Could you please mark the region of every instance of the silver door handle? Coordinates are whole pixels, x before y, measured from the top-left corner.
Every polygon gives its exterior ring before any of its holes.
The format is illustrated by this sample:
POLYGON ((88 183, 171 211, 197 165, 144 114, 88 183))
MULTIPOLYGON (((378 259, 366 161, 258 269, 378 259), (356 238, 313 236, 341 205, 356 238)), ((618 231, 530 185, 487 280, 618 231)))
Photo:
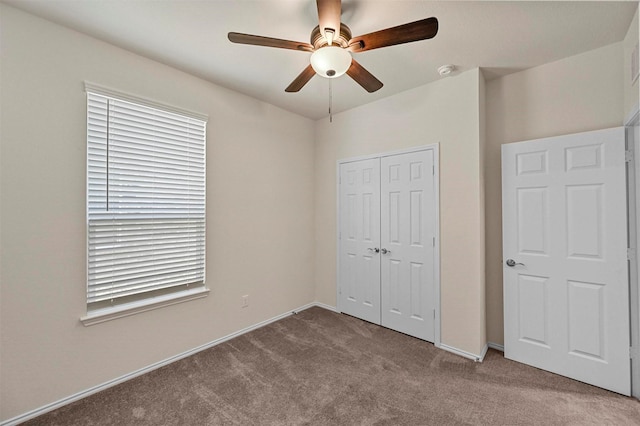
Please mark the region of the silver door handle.
POLYGON ((391 251, 386 249, 387 248, 384 248, 380 249, 381 253, 384 254, 391 253, 391 251))
POLYGON ((516 262, 512 259, 507 259, 506 261, 506 265, 510 267, 513 267, 517 265, 521 265, 524 266, 524 264, 522 263, 516 262))
POLYGON ((367 248, 367 250, 375 252, 375 253, 379 253, 380 251, 380 249, 376 247, 377 248, 367 248))

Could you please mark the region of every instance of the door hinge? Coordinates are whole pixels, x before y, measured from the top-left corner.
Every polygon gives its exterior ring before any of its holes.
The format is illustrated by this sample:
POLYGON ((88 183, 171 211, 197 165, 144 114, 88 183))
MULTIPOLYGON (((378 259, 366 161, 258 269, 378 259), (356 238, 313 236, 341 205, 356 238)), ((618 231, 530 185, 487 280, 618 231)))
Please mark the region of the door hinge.
POLYGON ((632 161, 634 157, 633 155, 633 151, 629 150, 626 150, 625 153, 625 162, 630 162, 632 161))
POLYGON ((435 165, 432 165, 432 175, 435 175, 435 165))
POLYGON ((636 258, 636 249, 634 248, 627 248, 627 260, 635 260, 636 258))
POLYGON ((435 309, 433 309, 433 318, 435 321, 435 309))
POLYGON ((435 237, 433 237, 432 240, 432 246, 435 247, 435 237))
POLYGON ((633 347, 629 347, 629 357, 630 359, 634 359, 634 354, 633 347))
POLYGON ((338 239, 341 240, 341 232, 339 232, 339 234, 338 239))

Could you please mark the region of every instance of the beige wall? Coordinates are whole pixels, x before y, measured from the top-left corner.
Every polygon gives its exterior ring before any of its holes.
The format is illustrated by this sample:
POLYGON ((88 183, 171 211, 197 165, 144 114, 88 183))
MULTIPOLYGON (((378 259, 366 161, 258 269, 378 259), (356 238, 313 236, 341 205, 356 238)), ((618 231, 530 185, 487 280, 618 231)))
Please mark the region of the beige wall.
POLYGON ((640 99, 640 79, 635 80, 632 85, 631 72, 631 57, 632 53, 640 39, 640 26, 638 9, 636 9, 635 15, 623 42, 623 79, 624 101, 624 119, 628 118, 634 108, 637 107, 640 99))
POLYGON ((0 422, 222 337, 230 333, 314 301, 313 169, 314 122, 211 84, 184 73, 0 4, 1 72, 1 132, 0 199, 1 258, 0 422), (86 102, 83 87, 84 80, 209 115, 207 142, 207 284, 211 291, 209 297, 87 327, 78 321, 85 312, 85 244, 86 102), (240 301, 243 294, 250 294, 250 306, 242 310, 240 301))
POLYGON ((623 123, 623 87, 621 79, 622 59, 622 43, 617 43, 582 54, 489 81, 486 86, 487 136, 485 159, 486 230, 486 286, 487 338, 489 342, 503 344, 502 254, 501 209, 501 145, 506 143, 619 126, 623 123))
POLYGON ((435 143, 440 143, 440 187, 441 299, 442 343, 479 355, 485 344, 484 305, 484 251, 482 209, 482 169, 480 165, 480 86, 483 78, 479 70, 475 69, 453 77, 445 79, 335 115, 331 124, 326 118, 316 123, 315 177, 316 233, 316 300, 336 306, 336 160, 435 143))

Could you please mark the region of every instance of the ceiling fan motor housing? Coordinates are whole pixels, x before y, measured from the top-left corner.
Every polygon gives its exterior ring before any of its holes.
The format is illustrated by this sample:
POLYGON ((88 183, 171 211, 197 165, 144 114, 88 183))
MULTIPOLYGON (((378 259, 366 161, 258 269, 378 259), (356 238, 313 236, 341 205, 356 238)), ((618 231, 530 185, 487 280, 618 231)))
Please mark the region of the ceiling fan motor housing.
MULTIPOLYGON (((340 23, 340 32, 338 36, 333 38, 332 43, 338 45, 339 47, 346 48, 348 45, 349 40, 353 37, 351 31, 347 25, 340 23)), ((325 46, 329 45, 328 40, 325 38, 320 30, 319 26, 316 26, 312 31, 310 40, 315 50, 325 46)))

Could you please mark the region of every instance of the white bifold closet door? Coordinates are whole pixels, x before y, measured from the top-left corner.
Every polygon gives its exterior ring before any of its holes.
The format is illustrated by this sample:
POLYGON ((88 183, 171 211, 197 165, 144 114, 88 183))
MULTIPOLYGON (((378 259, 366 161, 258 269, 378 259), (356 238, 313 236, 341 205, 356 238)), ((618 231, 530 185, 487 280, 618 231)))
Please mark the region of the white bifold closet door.
POLYGON ((437 204, 435 187, 434 149, 343 163, 340 166, 339 216, 339 309, 343 312, 428 341, 434 341, 435 331, 435 233, 437 204))
POLYGON ((380 160, 378 158, 342 164, 340 168, 339 216, 340 220, 339 243, 339 310, 367 321, 379 324, 381 315, 380 306, 380 257, 379 253, 380 231, 380 173, 379 168, 380 160))

